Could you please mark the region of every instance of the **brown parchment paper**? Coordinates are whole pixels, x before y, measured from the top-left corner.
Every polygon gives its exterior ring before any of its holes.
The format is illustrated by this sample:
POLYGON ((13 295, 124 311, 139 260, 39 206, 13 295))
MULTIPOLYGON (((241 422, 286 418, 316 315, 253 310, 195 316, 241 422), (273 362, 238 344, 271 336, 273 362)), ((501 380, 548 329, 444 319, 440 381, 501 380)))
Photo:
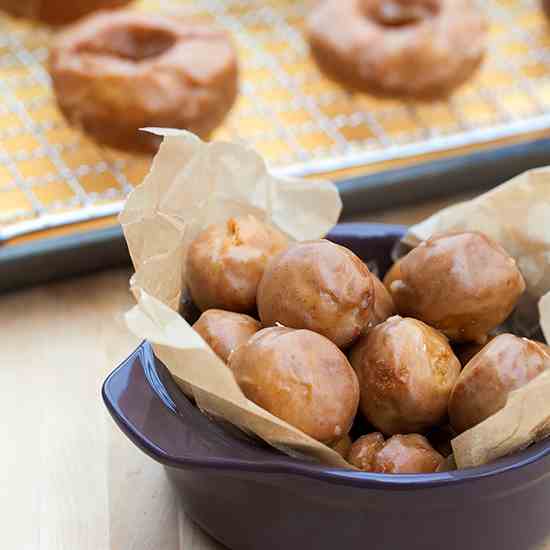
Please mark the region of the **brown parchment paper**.
MULTIPOLYGON (((511 324, 529 335, 539 325, 549 343, 550 336, 550 166, 527 172, 472 200, 446 208, 424 221, 410 228, 403 241, 407 246, 414 246, 432 235, 446 231, 479 230, 496 240, 514 257, 525 278, 527 287, 526 295, 516 313, 521 322, 511 324)), ((480 424, 460 435, 452 441, 455 461, 459 468, 478 466, 517 451, 537 440, 550 435, 550 370, 536 378, 527 385, 511 393, 504 408, 480 424)))
POLYGON ((155 133, 165 138, 145 180, 129 197, 120 219, 135 268, 130 285, 138 303, 126 316, 127 325, 134 334, 151 342, 157 356, 166 366, 185 392, 192 395, 201 409, 211 415, 221 417, 288 454, 311 458, 336 467, 351 467, 337 453, 262 409, 246 398, 235 381, 231 372, 202 339, 178 313, 180 299, 185 288, 185 263, 188 245, 200 230, 212 223, 225 221, 232 216, 250 213, 273 224, 294 240, 320 239, 337 222, 341 209, 341 201, 335 186, 329 181, 279 178, 270 174, 260 156, 243 145, 224 143, 205 143, 186 131, 151 129, 155 133))

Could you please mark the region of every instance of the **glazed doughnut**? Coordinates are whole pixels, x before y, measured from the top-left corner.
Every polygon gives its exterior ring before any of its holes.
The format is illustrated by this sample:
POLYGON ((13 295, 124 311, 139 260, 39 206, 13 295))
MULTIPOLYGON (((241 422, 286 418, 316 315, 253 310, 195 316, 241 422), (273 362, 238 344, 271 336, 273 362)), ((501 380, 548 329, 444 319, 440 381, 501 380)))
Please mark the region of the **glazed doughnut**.
POLYGON ((209 309, 201 314, 199 318, 193 325, 193 329, 200 334, 200 335, 222 361, 227 363, 230 355, 237 348, 248 341, 261 327, 260 323, 253 318, 247 315, 216 309, 209 309))
POLYGON ((221 308, 235 312, 253 312, 256 308, 256 298, 259 283, 270 260, 288 247, 288 238, 276 228, 252 215, 248 214, 209 225, 198 234, 190 243, 186 259, 186 271, 187 287, 196 306, 203 311, 212 308, 221 308))
POLYGON ((433 448, 425 437, 419 434, 395 435, 385 441, 383 435, 377 431, 361 437, 353 443, 349 452, 348 459, 350 463, 362 471, 393 474, 434 473, 444 461, 443 457, 433 448))
POLYGON ((421 433, 440 424, 445 421, 451 393, 460 373, 460 365, 445 337, 435 329, 415 319, 394 316, 370 330, 358 340, 350 354, 350 361, 357 374, 360 386, 360 410, 371 425, 386 435, 421 433))
POLYGON ((65 0, 0 0, 0 9, 12 15, 41 21, 53 25, 59 25, 69 23, 97 10, 119 8, 130 3, 133 0, 73 0, 69 1, 65 0))
POLYGON ((460 375, 453 389, 449 403, 449 416, 452 426, 457 433, 461 433, 475 426, 505 407, 510 392, 522 387, 546 370, 550 369, 550 354, 541 346, 537 342, 510 334, 505 333, 497 336, 470 360, 460 375))
POLYGON ((312 53, 320 67, 328 76, 358 90, 399 96, 434 97, 445 95, 468 79, 478 67, 483 59, 486 47, 487 22, 483 12, 476 7, 473 0, 326 0, 317 4, 308 18, 306 30, 312 53))
POLYGON ((308 330, 298 330, 277 326, 262 329, 230 354, 228 365, 245 396, 258 405, 316 440, 329 444, 335 444, 349 432, 356 414, 359 400, 359 387, 356 375, 344 354, 328 338, 308 330))
POLYGON ((418 319, 442 332, 454 342, 476 342, 482 344, 486 342, 489 334, 510 315, 525 289, 525 282, 516 262, 503 247, 482 233, 471 231, 467 232, 452 232, 435 235, 422 242, 399 261, 388 273, 384 281, 400 314, 418 319))
POLYGON ((372 317, 375 295, 374 283, 367 265, 349 249, 326 240, 296 242, 268 262, 257 290, 257 304, 260 320, 264 326, 281 325, 294 328, 305 328, 323 335, 341 348, 349 347, 368 327, 372 317))
POLYGON ((165 16, 125 11, 98 13, 62 31, 53 45, 50 58, 50 71, 59 106, 68 121, 84 130, 99 142, 121 149, 154 153, 160 142, 160 137, 138 130, 147 126, 185 128, 205 138, 220 123, 236 100, 238 79, 237 56, 229 37, 223 32, 205 25, 165 16))

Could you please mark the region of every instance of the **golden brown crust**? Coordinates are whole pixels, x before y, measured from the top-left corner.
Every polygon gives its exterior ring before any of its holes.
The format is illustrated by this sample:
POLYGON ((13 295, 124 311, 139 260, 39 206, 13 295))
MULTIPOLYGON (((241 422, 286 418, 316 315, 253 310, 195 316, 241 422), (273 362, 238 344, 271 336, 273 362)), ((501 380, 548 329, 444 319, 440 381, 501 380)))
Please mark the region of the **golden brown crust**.
POLYGON ((216 309, 210 309, 201 314, 198 320, 194 323, 193 327, 224 362, 227 362, 231 353, 238 347, 248 341, 253 334, 260 330, 261 327, 260 322, 247 315, 216 309))
POLYGON ((349 456, 350 463, 363 471, 391 474, 402 474, 431 473, 436 472, 444 461, 443 457, 431 446, 426 438, 418 434, 400 435, 394 435, 386 441, 381 433, 371 433, 358 439, 352 446, 349 456))
POLYGON ((386 280, 398 311, 402 315, 417 318, 441 331, 454 341, 476 341, 484 344, 488 333, 507 318, 525 289, 525 282, 514 261, 502 247, 483 234, 476 232, 439 234, 423 242, 401 259, 397 268, 391 271, 386 280))
POLYGON ((213 308, 218 308, 238 312, 249 312, 255 309, 257 288, 269 259, 286 248, 289 241, 280 231, 250 215, 230 219, 224 223, 214 224, 206 228, 194 239, 189 248, 186 264, 186 272, 188 288, 194 302, 202 311, 213 308))
POLYGON ((449 415, 453 428, 460 433, 478 424, 504 407, 510 392, 521 387, 550 367, 550 356, 543 347, 536 342, 509 334, 500 334, 484 347, 464 368, 453 390, 449 404, 449 415))
POLYGON ((376 471, 376 454, 384 447, 385 443, 384 437, 379 431, 362 436, 355 441, 352 445, 348 455, 348 461, 354 466, 363 471, 368 471, 372 472, 376 471))
POLYGON ((358 375, 361 391, 360 409, 372 425, 387 435, 421 432, 439 424, 445 419, 450 394, 460 372, 460 365, 446 339, 441 333, 419 321, 395 316, 371 330, 359 342, 351 355, 351 362, 358 375))
POLYGON ((260 331, 231 354, 229 364, 239 385, 246 396, 258 405, 312 437, 324 443, 332 443, 348 433, 356 413, 359 399, 359 389, 356 376, 345 356, 332 342, 319 334, 306 330, 295 330, 282 327, 271 327, 260 331))
POLYGON ((384 94, 413 96, 423 98, 445 95, 470 78, 483 60, 486 48, 487 21, 484 13, 470 0, 326 0, 315 7, 308 18, 306 30, 312 53, 320 67, 328 76, 358 90, 384 94))
POLYGON ((12 15, 40 21, 53 25, 63 25, 74 21, 95 11, 120 8, 130 3, 133 0, 24 0, 0 0, 0 10, 6 11, 12 15))
POLYGON ((220 123, 233 104, 237 94, 238 73, 236 52, 229 38, 224 32, 205 25, 165 16, 125 11, 97 13, 67 28, 57 36, 51 50, 49 65, 53 85, 60 108, 70 123, 81 128, 98 141, 117 148, 152 153, 156 151, 160 142, 160 137, 138 130, 150 126, 185 128, 205 138, 220 123))
POLYGON ((374 288, 371 275, 366 265, 348 249, 325 240, 297 243, 284 252, 275 257, 268 265, 258 288, 258 309, 261 320, 265 327, 279 323, 288 327, 309 329, 325 336, 340 347, 349 346, 365 329, 369 321, 373 304, 374 288))

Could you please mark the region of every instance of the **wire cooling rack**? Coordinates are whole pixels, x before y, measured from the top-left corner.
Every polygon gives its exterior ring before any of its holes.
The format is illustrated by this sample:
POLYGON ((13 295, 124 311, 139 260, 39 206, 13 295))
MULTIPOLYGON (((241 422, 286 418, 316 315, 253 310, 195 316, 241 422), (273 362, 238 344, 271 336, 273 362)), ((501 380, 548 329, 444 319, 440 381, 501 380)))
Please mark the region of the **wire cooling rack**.
MULTIPOLYGON (((438 152, 540 131, 550 127, 550 26, 540 9, 538 0, 487 0, 482 3, 491 20, 489 52, 485 64, 476 77, 446 101, 419 103, 377 98, 364 94, 352 94, 323 77, 311 59, 302 33, 308 2, 295 0, 146 0, 137 3, 138 9, 169 13, 183 8, 191 15, 215 22, 232 33, 239 52, 242 78, 240 98, 225 124, 214 136, 220 139, 238 139, 249 143, 263 154, 274 170, 287 174, 306 175, 438 152)), ((118 212, 127 193, 142 179, 151 160, 101 148, 67 125, 57 110, 46 67, 50 34, 46 28, 0 16, 0 241, 29 232, 78 221, 102 217, 118 212)))

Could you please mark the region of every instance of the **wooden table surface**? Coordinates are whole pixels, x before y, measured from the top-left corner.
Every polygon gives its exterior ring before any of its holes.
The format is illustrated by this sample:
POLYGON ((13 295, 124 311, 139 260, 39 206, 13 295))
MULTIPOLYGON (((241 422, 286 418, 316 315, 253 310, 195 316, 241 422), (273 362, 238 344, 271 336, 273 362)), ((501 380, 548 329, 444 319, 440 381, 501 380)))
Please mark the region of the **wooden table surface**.
MULTIPOLYGON (((191 523, 177 505, 160 466, 138 451, 122 436, 107 414, 100 398, 100 385, 107 373, 130 353, 138 342, 125 331, 120 314, 133 305, 128 289, 129 268, 101 273, 0 296, 0 335, 2 360, 0 371, 0 464, 1 548, 8 550, 197 550, 221 547, 191 523)), ((368 216, 366 220, 409 224, 420 220, 446 204, 458 200, 454 199, 368 216)))

